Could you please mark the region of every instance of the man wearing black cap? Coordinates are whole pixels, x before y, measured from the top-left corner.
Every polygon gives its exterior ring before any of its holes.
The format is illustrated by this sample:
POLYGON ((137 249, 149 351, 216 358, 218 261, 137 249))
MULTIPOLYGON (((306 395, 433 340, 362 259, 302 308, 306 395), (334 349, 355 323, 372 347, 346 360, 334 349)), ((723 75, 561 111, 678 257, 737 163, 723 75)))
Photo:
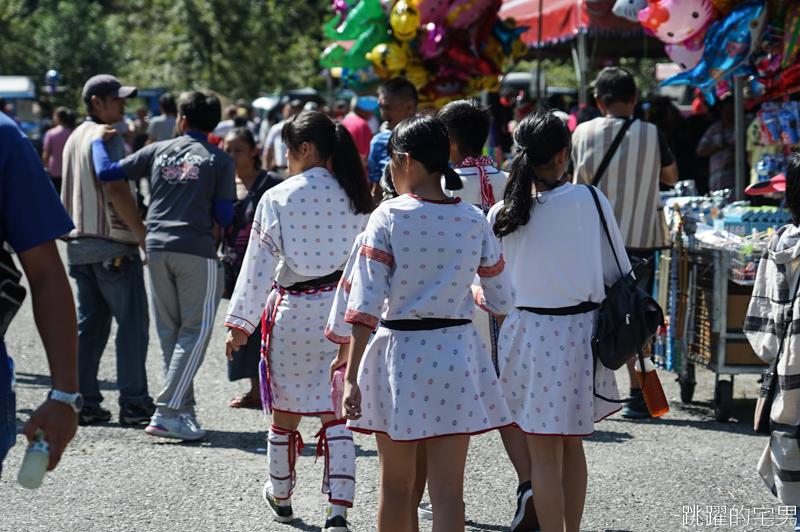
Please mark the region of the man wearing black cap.
MULTIPOLYGON (((103 399, 97 380, 99 362, 109 336, 112 316, 119 324, 116 340, 120 417, 120 423, 130 425, 147 422, 154 412, 153 401, 148 393, 145 364, 149 338, 148 331, 149 319, 139 247, 144 245, 145 229, 137 206, 135 184, 127 179, 100 180, 93 164, 92 141, 103 137, 105 125, 119 122, 124 118, 126 98, 136 97, 137 88, 123 86, 115 76, 97 75, 86 81, 82 93, 87 115, 85 122, 75 130, 66 143, 63 154, 63 180, 61 198, 76 227, 68 234, 67 257, 70 276, 76 280, 79 333, 78 369, 80 390, 84 398, 84 406, 79 415, 79 424, 84 425, 110 420, 111 413, 99 405, 103 399)), ((107 141, 106 148, 113 161, 125 157, 124 145, 118 136, 107 141)))

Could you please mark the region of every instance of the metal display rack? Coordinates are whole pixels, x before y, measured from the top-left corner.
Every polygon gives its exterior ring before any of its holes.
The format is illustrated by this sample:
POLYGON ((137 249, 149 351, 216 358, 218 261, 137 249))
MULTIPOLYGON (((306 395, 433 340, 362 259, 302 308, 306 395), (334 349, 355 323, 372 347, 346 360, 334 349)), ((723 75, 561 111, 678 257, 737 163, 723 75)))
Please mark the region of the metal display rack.
POLYGON ((758 374, 764 371, 766 364, 756 357, 745 336, 742 328, 761 252, 759 247, 749 243, 736 247, 718 248, 692 244, 688 246, 681 240, 662 260, 661 270, 669 272, 671 289, 668 303, 670 313, 669 346, 667 350, 668 368, 678 370, 682 402, 692 402, 695 386, 695 366, 706 367, 715 373, 714 411, 716 420, 726 422, 732 414, 734 376, 742 374, 758 374), (720 379, 720 375, 730 375, 730 380, 720 379))

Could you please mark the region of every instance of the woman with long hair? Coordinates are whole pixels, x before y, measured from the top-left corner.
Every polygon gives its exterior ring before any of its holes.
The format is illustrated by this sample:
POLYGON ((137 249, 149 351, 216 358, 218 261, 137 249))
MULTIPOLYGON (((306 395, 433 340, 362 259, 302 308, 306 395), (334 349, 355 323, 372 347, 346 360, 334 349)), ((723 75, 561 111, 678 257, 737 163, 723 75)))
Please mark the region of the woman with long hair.
POLYGON ((344 391, 344 409, 350 430, 376 435, 381 468, 378 531, 411 532, 413 525, 416 466, 421 447, 427 456, 428 484, 435 516, 434 531, 464 531, 463 476, 470 436, 509 425, 510 417, 485 344, 473 323, 476 305, 499 315, 510 310, 514 297, 496 241, 484 216, 470 205, 444 194, 441 183, 443 175, 449 189, 461 188, 461 181, 448 164, 450 148, 448 133, 440 119, 426 116, 406 119, 393 130, 388 142, 392 179, 399 197, 382 203, 371 217, 347 281, 339 289, 349 291, 344 321, 352 325, 344 391), (481 278, 481 287, 472 286, 476 273, 481 278), (376 336, 367 344, 371 334, 377 328, 376 336))
MULTIPOLYGON (((525 434, 531 465, 531 493, 542 532, 579 532, 587 484, 587 471, 581 438, 593 434, 594 423, 619 410, 619 405, 593 399, 594 390, 608 398, 619 399, 614 373, 593 360, 591 345, 596 310, 605 297, 605 287, 613 284, 621 275, 604 232, 590 188, 570 184, 564 176, 572 147, 568 128, 555 114, 539 112, 524 118, 513 132, 517 153, 511 167, 504 198, 489 211, 489 220, 497 237, 512 281, 517 288, 515 307, 506 317, 499 332, 498 355, 501 385, 515 425, 525 434)), ((596 190, 623 271, 631 270, 619 231, 607 199, 596 190)))
POLYGON ((303 445, 297 427, 303 416, 319 416, 323 424, 320 434, 326 456, 323 491, 328 494, 331 505, 324 530, 346 531, 345 509, 353 505, 355 457, 351 433, 335 418, 330 391, 330 364, 336 358, 337 348, 325 338, 324 332, 336 288, 356 237, 365 227, 374 206, 359 153, 348 131, 322 113, 307 111, 288 119, 282 130, 282 137, 288 148, 289 170, 293 177, 266 192, 257 207, 249 244, 230 304, 226 324, 229 329, 226 348, 228 353, 244 345, 261 319, 263 340, 260 368, 261 395, 265 414, 272 414, 268 443, 269 479, 264 486, 264 497, 278 522, 292 521, 291 495, 295 484, 294 463, 303 445))

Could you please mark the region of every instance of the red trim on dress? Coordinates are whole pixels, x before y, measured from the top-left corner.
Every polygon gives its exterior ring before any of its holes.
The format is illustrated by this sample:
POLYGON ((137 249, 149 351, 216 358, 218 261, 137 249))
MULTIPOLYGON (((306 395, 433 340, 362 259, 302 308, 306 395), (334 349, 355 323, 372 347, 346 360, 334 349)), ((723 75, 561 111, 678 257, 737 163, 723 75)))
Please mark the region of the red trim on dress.
POLYGON ((349 294, 351 290, 352 286, 351 283, 345 278, 343 276, 340 280, 339 286, 341 286, 345 292, 349 294))
MULTIPOLYGON (((250 325, 255 329, 257 326, 250 322, 246 319, 232 314, 228 314, 227 313, 226 318, 231 317, 241 320, 249 324, 250 325)), ((227 324, 226 322, 226 326, 230 326, 227 324)), ((261 321, 260 319, 259 322, 261 321)), ((252 333, 247 333, 250 334, 252 333)))
POLYGON ((237 325, 231 324, 226 323, 225 326, 229 328, 232 328, 240 330, 244 332, 249 336, 253 333, 247 331, 246 329, 241 327, 237 325))
POLYGON ((422 198, 410 193, 404 195, 406 195, 423 202, 438 204, 455 205, 461 202, 461 198, 459 197, 455 198, 455 201, 449 200, 433 200, 422 198))
POLYGON ((326 327, 324 334, 326 338, 334 343, 342 345, 343 344, 350 344, 350 337, 346 337, 338 335, 332 331, 329 327, 326 327))
POLYGON ((436 435, 436 436, 422 438, 405 440, 394 440, 387 432, 378 430, 362 429, 362 428, 347 426, 348 429, 354 432, 365 434, 370 434, 380 433, 385 435, 394 441, 403 443, 410 442, 415 442, 453 436, 476 436, 484 433, 509 427, 514 425, 513 423, 490 428, 475 432, 463 433, 452 433, 436 435))
POLYGON ((500 258, 496 264, 492 266, 488 267, 478 267, 477 273, 479 277, 484 278, 488 278, 495 277, 499 275, 504 271, 505 263, 502 253, 501 252, 500 258))
POLYGON ((348 309, 345 314, 345 322, 354 324, 358 324, 366 326, 372 329, 376 329, 380 320, 374 316, 364 312, 348 309))
POLYGON ((359 254, 369 259, 378 261, 386 265, 391 267, 393 263, 393 257, 391 254, 384 251, 367 245, 363 245, 360 249, 359 254))
MULTIPOLYGON (((559 434, 537 433, 533 433, 524 431, 517 423, 512 424, 517 427, 520 431, 527 435, 543 436, 564 437, 588 437, 594 434, 594 430, 590 433, 586 434, 559 434)), ((598 420, 593 422, 595 424, 599 423, 612 415, 622 410, 622 406, 616 410, 612 412, 598 420)))
POLYGON ((272 408, 272 411, 274 411, 302 416, 317 416, 329 414, 331 415, 335 415, 334 411, 312 412, 299 412, 283 410, 275 408, 272 408))

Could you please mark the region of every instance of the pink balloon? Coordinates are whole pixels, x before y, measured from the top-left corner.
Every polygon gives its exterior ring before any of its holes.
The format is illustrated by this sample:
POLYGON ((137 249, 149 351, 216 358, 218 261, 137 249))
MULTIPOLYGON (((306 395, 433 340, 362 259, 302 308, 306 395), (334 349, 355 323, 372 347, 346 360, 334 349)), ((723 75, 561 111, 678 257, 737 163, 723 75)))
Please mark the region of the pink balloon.
POLYGON ((416 4, 420 17, 420 22, 422 25, 426 25, 430 23, 439 23, 447 12, 448 8, 450 4, 450 0, 419 0, 416 4))
POLYGON ((638 18, 644 27, 652 31, 658 38, 667 43, 674 44, 682 42, 692 38, 706 27, 708 23, 717 17, 717 13, 709 0, 656 0, 638 13, 638 18))
POLYGON ((665 51, 672 61, 679 65, 683 71, 693 69, 699 63, 702 58, 705 47, 695 50, 691 50, 684 45, 684 43, 679 43, 677 44, 667 44, 665 47, 665 51))

